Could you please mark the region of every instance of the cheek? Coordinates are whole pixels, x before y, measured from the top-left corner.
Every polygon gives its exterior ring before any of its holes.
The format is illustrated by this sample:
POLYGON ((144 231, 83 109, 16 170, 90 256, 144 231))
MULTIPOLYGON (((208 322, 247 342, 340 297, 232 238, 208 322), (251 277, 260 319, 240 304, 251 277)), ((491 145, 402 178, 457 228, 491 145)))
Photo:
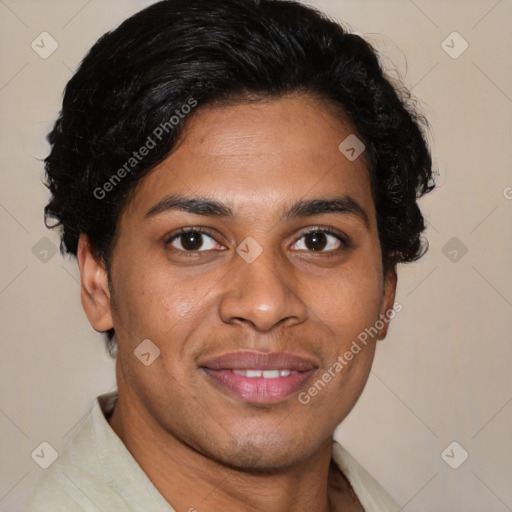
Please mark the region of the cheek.
POLYGON ((127 331, 128 336, 135 341, 139 339, 150 338, 158 332, 158 325, 161 320, 171 313, 173 304, 179 304, 179 301, 173 301, 164 277, 161 272, 149 265, 139 265, 135 267, 131 265, 119 266, 113 283, 114 291, 114 314, 117 321, 116 331, 121 330, 127 331), (152 268, 151 272, 141 269, 152 268))
POLYGON ((357 336, 363 330, 377 320, 379 313, 382 296, 382 278, 378 272, 368 269, 362 272, 346 270, 341 271, 337 276, 324 282, 321 290, 315 290, 318 315, 337 335, 341 335, 345 340, 347 336, 357 336))
POLYGON ((191 323, 195 324, 207 314, 207 310, 211 307, 212 286, 216 282, 205 275, 201 277, 186 277, 183 272, 169 272, 169 267, 147 262, 139 267, 150 269, 142 271, 128 265, 123 273, 119 272, 115 283, 116 313, 120 325, 130 332, 132 338, 149 338, 165 342, 172 332, 174 337, 180 338, 179 333, 190 327, 191 323))

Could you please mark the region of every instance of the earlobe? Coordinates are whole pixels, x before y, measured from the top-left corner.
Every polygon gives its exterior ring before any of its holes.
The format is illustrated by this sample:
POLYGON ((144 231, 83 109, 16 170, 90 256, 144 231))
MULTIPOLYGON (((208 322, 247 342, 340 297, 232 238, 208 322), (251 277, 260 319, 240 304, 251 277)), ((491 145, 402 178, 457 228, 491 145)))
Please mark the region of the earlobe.
POLYGON ((386 337, 391 319, 396 315, 395 302, 397 279, 396 267, 393 268, 387 272, 384 284, 384 290, 380 314, 380 319, 383 327, 379 329, 378 340, 382 340, 386 337))
POLYGON ((96 259, 91 250, 87 235, 82 234, 79 239, 77 257, 80 271, 81 285, 81 300, 83 308, 90 323, 95 330, 103 332, 113 328, 113 325, 110 302, 110 293, 107 274, 104 263, 96 259))

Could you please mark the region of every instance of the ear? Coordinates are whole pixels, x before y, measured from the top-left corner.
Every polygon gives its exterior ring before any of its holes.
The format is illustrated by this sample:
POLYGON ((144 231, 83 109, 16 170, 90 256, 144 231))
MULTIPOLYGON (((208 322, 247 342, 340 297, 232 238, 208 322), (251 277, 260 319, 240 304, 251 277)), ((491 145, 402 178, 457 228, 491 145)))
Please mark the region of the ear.
POLYGON ((110 291, 108 285, 108 278, 104 263, 97 260, 93 254, 90 247, 87 235, 81 234, 79 240, 77 254, 81 280, 81 300, 83 308, 90 323, 95 330, 103 332, 113 328, 113 325, 110 302, 110 291))
POLYGON ((386 337, 391 319, 395 316, 397 312, 401 310, 402 306, 395 307, 395 299, 397 280, 396 266, 391 269, 392 270, 387 271, 384 281, 384 288, 379 318, 384 325, 379 331, 377 339, 382 341, 386 337))

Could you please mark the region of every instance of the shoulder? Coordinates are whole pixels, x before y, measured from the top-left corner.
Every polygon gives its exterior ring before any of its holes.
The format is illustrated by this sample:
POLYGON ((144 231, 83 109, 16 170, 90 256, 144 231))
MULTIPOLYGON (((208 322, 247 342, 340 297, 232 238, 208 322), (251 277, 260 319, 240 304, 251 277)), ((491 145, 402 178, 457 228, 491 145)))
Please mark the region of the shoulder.
POLYGON ((46 474, 37 482, 36 486, 25 500, 18 512, 47 512, 53 511, 58 512, 62 511, 77 512, 83 512, 87 509, 82 508, 64 488, 51 478, 48 478, 46 474))
POLYGON ((107 441, 101 437, 101 432, 106 428, 100 423, 107 421, 101 417, 106 398, 112 398, 112 393, 97 398, 92 409, 85 418, 78 432, 54 463, 46 469, 22 504, 17 512, 98 512, 98 510, 131 510, 127 504, 112 487, 103 474, 102 453, 106 448, 107 441))
POLYGON ((114 496, 117 505, 122 507, 118 510, 129 510, 127 504, 119 501, 118 496, 112 494, 106 485, 96 476, 78 469, 64 467, 56 461, 48 471, 44 473, 23 503, 17 512, 97 512, 105 505, 105 501, 110 501, 114 496))
POLYGON ((132 456, 123 443, 110 426, 107 419, 115 406, 116 392, 98 396, 93 407, 86 417, 79 430, 63 452, 51 466, 46 469, 18 512, 99 512, 145 512, 149 510, 156 512, 173 512, 173 508, 164 499, 132 456))

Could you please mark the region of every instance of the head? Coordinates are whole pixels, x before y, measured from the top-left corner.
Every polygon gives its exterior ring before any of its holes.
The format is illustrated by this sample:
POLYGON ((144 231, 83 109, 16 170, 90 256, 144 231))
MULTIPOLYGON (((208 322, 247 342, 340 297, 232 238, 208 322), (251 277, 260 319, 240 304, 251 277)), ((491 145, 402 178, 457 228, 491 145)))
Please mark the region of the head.
POLYGON ((385 337, 395 298, 396 265, 418 259, 426 248, 420 237, 425 227, 416 199, 433 188, 431 160, 424 135, 426 124, 406 91, 388 81, 370 44, 314 10, 290 0, 167 0, 148 7, 96 42, 66 87, 61 113, 49 138, 52 150, 45 162, 51 199, 44 212, 62 228, 62 250, 78 257, 82 281, 82 304, 92 326, 107 335, 107 347, 117 358, 118 375, 136 403, 166 431, 208 456, 238 467, 279 468, 305 456, 327 438, 353 407, 368 378, 377 340, 385 337), (284 352, 304 358, 312 368, 305 390, 331 369, 329 383, 305 405, 296 392, 276 401, 243 399, 212 378, 214 358, 237 351, 284 352), (337 371, 332 367, 369 328, 373 328, 359 351, 337 371), (143 340, 149 340, 150 360, 147 366, 134 355, 143 340))

